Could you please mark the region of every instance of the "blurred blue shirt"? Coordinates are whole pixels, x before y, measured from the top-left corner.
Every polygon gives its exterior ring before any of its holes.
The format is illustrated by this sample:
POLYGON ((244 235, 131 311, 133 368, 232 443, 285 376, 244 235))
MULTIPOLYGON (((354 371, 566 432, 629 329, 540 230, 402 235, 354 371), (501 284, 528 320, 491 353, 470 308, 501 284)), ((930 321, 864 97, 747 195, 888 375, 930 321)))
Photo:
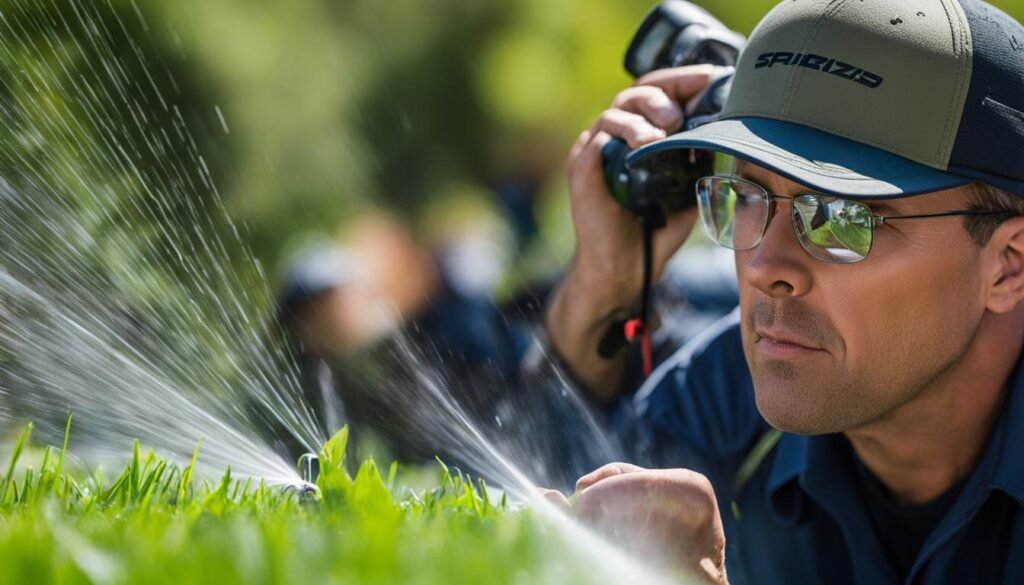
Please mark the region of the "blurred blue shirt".
MULTIPOLYGON (((688 467, 707 475, 715 487, 727 536, 726 564, 731 583, 782 584, 802 583, 857 584, 899 583, 901 579, 886 557, 869 517, 855 475, 855 455, 843 435, 805 436, 785 433, 744 484, 737 484, 737 472, 757 442, 771 430, 756 408, 751 377, 743 354, 737 309, 690 342, 659 369, 636 395, 618 407, 615 421, 624 444, 636 446, 639 462, 660 467, 688 467)), ((950 583, 1024 583, 1024 452, 1024 371, 1017 369, 995 428, 980 460, 942 520, 924 542, 905 582, 923 584, 950 583)))

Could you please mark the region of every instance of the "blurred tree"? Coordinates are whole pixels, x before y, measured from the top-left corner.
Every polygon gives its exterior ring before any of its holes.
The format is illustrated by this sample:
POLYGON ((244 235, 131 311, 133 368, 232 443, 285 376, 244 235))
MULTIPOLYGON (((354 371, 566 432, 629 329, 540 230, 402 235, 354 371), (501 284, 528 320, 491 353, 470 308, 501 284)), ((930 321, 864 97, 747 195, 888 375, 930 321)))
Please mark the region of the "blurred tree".
MULTIPOLYGON (((93 261, 141 282, 186 277, 174 248, 194 236, 196 223, 218 224, 216 191, 210 185, 210 176, 226 166, 228 153, 217 140, 219 125, 212 109, 203 108, 212 101, 200 74, 166 44, 149 32, 149 24, 129 0, 112 0, 106 5, 74 0, 13 0, 0 12, 0 144, 0 174, 9 186, 25 194, 44 192, 48 198, 64 202, 66 213, 77 213, 94 245, 82 248, 83 257, 94 255, 93 261)), ((48 238, 68 238, 67 234, 44 230, 36 234, 39 260, 46 261, 50 249, 48 238)), ((26 217, 25 221, 48 221, 57 226, 62 218, 26 217)), ((160 296, 159 288, 138 293, 160 296)))
MULTIPOLYGON (((173 134, 179 125, 190 128, 198 143, 182 151, 141 148, 135 153, 143 184, 174 185, 173 215, 188 217, 188 205, 203 211, 210 197, 193 167, 199 154, 232 215, 250 228, 244 237, 260 259, 274 266, 292 235, 303 230, 336 231, 355 210, 372 205, 388 206, 413 217, 429 200, 467 183, 492 192, 522 182, 534 193, 525 205, 543 209, 538 227, 523 221, 522 231, 541 229, 541 256, 556 257, 571 245, 564 205, 549 202, 564 197, 561 164, 571 142, 630 80, 621 68, 622 54, 652 0, 390 0, 291 0, 284 2, 241 0, 109 0, 112 18, 96 5, 79 0, 16 0, 2 11, 10 35, 57 39, 98 32, 106 46, 82 42, 79 61, 64 72, 59 45, 41 44, 9 56, 2 91, 20 93, 21 109, 43 120, 75 94, 80 101, 87 95, 80 73, 119 78, 118 85, 138 94, 138 112, 99 99, 94 110, 118 123, 94 136, 116 129, 126 143, 146 143, 137 126, 173 134), (115 54, 128 68, 109 72, 95 67, 110 57, 115 54), (29 83, 51 94, 48 100, 27 100, 29 83), (43 71, 61 72, 52 79, 39 78, 43 71)), ((740 32, 748 33, 775 0, 699 0, 701 4, 740 32)), ((1024 15, 1024 0, 997 0, 995 4, 1019 17, 1024 15)), ((81 148, 59 154, 65 161, 93 156, 81 148)), ((79 176, 93 184, 105 184, 101 174, 79 176)), ((87 120, 90 107, 83 101, 79 108, 87 120)))

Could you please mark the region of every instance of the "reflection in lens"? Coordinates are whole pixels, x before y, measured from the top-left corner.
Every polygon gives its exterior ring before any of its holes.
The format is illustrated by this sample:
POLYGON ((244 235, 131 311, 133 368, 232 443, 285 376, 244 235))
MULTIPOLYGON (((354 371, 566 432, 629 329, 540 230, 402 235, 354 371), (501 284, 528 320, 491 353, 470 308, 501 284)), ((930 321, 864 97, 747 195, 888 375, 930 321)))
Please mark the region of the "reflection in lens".
POLYGON ((870 210, 867 206, 859 202, 821 195, 805 194, 797 197, 793 204, 793 216, 801 244, 812 256, 827 261, 848 263, 863 260, 870 250, 872 239, 872 220, 870 210))
POLYGON ((714 222, 720 244, 734 248, 734 223, 736 200, 735 194, 731 189, 729 183, 725 181, 714 181, 712 205, 714 222))
POLYGON ((705 232, 711 240, 725 247, 730 247, 731 236, 724 239, 721 234, 725 231, 720 226, 718 217, 721 213, 719 209, 721 202, 716 190, 717 182, 713 177, 704 177, 697 182, 697 195, 700 220, 705 232))
POLYGON ((698 198, 702 223, 706 232, 712 240, 725 247, 740 250, 750 249, 757 245, 763 233, 768 211, 768 203, 767 194, 759 186, 742 180, 720 177, 709 177, 701 180, 698 184, 698 198))

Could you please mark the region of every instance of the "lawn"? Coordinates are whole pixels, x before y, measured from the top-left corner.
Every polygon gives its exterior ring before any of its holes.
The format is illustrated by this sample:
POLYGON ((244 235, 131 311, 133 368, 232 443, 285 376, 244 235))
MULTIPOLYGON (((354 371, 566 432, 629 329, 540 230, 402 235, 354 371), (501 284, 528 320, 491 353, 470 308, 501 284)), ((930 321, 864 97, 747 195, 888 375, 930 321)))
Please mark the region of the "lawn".
POLYGON ((0 583, 167 583, 254 584, 295 583, 591 583, 599 581, 593 564, 566 542, 566 533, 534 511, 512 509, 506 500, 492 501, 482 484, 451 474, 440 464, 433 487, 418 490, 401 486, 401 472, 392 464, 384 474, 371 460, 363 463, 354 478, 341 465, 348 434, 344 430, 324 446, 316 493, 307 495, 250 479, 234 479, 228 469, 219 481, 204 481, 193 476, 194 463, 180 468, 136 448, 117 477, 106 479, 95 471, 70 470, 68 434, 61 448, 32 445, 30 425, 11 449, 0 487, 0 583))

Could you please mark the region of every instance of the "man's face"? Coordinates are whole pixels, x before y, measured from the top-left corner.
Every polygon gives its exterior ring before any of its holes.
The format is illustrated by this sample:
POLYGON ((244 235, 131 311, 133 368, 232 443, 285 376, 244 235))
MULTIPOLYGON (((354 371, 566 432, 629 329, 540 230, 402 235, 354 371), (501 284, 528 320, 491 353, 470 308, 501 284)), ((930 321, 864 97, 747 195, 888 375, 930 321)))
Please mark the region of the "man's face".
MULTIPOLYGON (((762 242, 752 250, 736 252, 742 314, 742 335, 745 354, 752 373, 758 407, 765 419, 782 430, 808 434, 842 432, 877 421, 918 396, 935 378, 950 368, 969 347, 985 310, 978 260, 980 252, 963 228, 963 217, 895 221, 875 228, 872 250, 865 260, 852 264, 828 263, 811 257, 801 246, 792 227, 789 202, 779 201, 762 242)), ((963 209, 969 204, 969 186, 915 197, 871 203, 874 215, 907 215, 963 209)), ((790 196, 810 190, 755 165, 739 162, 736 173, 764 187, 774 195, 790 196)))

